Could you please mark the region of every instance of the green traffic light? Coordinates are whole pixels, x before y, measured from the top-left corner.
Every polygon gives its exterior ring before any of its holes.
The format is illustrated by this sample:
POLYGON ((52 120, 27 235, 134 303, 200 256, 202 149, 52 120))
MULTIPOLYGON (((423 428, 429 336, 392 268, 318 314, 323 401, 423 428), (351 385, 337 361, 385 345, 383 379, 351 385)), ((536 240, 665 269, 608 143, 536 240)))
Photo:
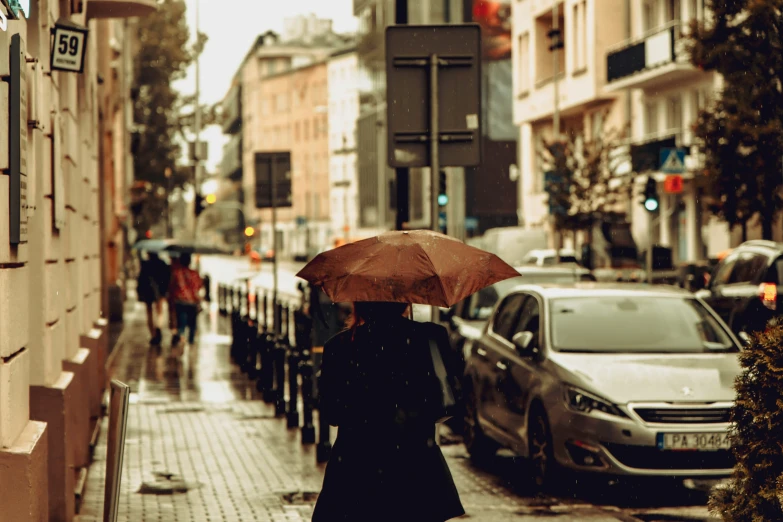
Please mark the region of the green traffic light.
POLYGON ((448 204, 449 199, 447 195, 445 194, 439 194, 438 197, 438 202, 439 206, 444 206, 448 204))
POLYGON ((653 212, 657 210, 659 206, 659 203, 657 199, 651 198, 649 198, 645 200, 644 205, 647 211, 653 212))

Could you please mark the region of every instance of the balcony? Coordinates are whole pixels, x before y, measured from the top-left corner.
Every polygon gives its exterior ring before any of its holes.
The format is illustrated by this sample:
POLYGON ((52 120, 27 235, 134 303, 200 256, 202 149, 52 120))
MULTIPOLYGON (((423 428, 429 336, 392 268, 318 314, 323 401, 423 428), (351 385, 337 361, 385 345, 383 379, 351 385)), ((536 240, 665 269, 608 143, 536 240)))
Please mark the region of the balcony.
POLYGON ((242 94, 240 85, 234 85, 223 103, 223 114, 222 129, 224 134, 236 134, 241 130, 242 120, 242 107, 241 102, 242 94))
POLYGON ((241 134, 235 134, 224 147, 220 170, 223 177, 233 179, 241 175, 242 169, 242 143, 241 134))
POLYGON ((673 21, 635 40, 627 41, 608 51, 607 58, 607 91, 614 91, 631 88, 639 88, 645 90, 655 90, 674 83, 696 78, 704 74, 692 65, 686 52, 682 35, 683 24, 678 21, 673 21))
POLYGON ((87 19, 121 18, 142 17, 150 14, 157 10, 157 2, 154 0, 90 0, 87 4, 87 19))

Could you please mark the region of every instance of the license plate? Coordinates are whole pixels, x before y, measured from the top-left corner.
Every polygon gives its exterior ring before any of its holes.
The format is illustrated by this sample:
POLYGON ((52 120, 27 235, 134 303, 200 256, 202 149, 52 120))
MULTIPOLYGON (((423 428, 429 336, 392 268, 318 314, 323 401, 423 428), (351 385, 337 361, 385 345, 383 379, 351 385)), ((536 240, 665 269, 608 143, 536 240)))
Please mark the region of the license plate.
POLYGON ((675 451, 708 451, 727 450, 731 448, 730 440, 727 432, 722 433, 659 433, 657 436, 657 445, 660 450, 675 451))

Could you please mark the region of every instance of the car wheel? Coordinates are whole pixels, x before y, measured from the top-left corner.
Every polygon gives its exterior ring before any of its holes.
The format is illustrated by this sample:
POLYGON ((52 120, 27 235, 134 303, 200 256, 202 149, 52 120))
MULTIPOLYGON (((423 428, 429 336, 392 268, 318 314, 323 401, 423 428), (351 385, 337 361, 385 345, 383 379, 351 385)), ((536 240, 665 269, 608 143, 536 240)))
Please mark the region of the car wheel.
POLYGON ((532 474, 531 476, 534 486, 539 489, 543 489, 552 485, 552 474, 555 464, 553 449, 553 445, 550 428, 545 414, 542 408, 540 406, 531 412, 531 416, 529 420, 528 431, 529 460, 532 474))
POLYGON ((472 460, 477 463, 485 463, 493 457, 497 451, 497 444, 486 436, 481 427, 478 418, 477 401, 472 386, 467 385, 465 391, 463 433, 463 442, 472 460))

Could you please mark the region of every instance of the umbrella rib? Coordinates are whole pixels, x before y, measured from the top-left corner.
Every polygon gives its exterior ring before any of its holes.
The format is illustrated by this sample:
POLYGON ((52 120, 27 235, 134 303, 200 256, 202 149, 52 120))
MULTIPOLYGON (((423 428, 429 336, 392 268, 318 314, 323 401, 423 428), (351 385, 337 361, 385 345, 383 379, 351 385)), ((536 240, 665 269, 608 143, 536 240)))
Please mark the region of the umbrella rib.
POLYGON ((424 249, 419 246, 424 253, 427 260, 430 265, 438 283, 440 285, 443 295, 443 297, 446 302, 450 302, 446 289, 441 278, 440 278, 436 268, 430 257, 424 249))

